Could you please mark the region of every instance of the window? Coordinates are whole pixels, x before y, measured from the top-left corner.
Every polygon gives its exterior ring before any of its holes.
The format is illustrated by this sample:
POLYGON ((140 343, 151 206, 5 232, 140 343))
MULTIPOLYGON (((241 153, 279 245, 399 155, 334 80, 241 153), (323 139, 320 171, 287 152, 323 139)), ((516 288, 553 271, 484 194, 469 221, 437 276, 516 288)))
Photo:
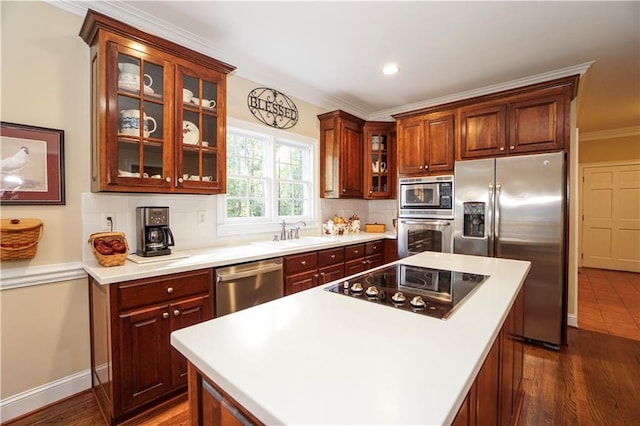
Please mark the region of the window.
POLYGON ((224 202, 219 201, 219 225, 244 225, 252 223, 278 223, 285 219, 287 222, 300 220, 311 221, 315 218, 315 210, 313 179, 315 173, 314 160, 314 141, 308 138, 291 134, 275 129, 256 128, 248 123, 238 123, 234 119, 227 129, 227 193, 223 196, 224 202))

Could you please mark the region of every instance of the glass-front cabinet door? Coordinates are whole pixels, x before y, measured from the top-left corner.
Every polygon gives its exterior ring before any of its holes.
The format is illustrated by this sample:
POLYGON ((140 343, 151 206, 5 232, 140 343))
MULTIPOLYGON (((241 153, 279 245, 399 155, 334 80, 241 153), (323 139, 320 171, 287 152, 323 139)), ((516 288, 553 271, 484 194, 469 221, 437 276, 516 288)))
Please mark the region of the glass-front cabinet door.
POLYGON ((177 129, 176 142, 177 156, 176 169, 178 185, 186 189, 191 188, 206 188, 213 189, 224 188, 224 161, 219 161, 224 158, 225 148, 224 132, 219 132, 224 125, 224 116, 219 114, 223 100, 222 92, 224 81, 223 76, 209 70, 199 70, 178 66, 176 76, 177 117, 183 125, 177 129))
POLYGON ((110 181, 120 185, 141 187, 171 187, 173 178, 169 159, 172 152, 171 141, 167 126, 171 116, 169 108, 171 104, 164 87, 167 70, 171 68, 164 62, 134 50, 118 46, 114 55, 118 58, 109 64, 117 78, 116 110, 110 117, 118 122, 109 128, 115 129, 115 145, 112 153, 115 157, 109 167, 110 181))
POLYGON ((395 169, 393 165, 394 158, 392 157, 394 149, 395 140, 394 135, 395 123, 370 122, 365 124, 365 179, 366 187, 365 198, 373 199, 378 198, 394 198, 395 194, 395 169))

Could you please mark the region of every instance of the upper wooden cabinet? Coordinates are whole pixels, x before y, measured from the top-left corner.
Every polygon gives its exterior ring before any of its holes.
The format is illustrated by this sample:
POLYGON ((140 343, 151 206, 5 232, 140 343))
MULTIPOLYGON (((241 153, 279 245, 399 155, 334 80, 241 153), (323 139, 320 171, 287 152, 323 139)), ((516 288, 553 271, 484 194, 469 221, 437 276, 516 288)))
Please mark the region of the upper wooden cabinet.
POLYGON ((363 198, 363 130, 364 120, 339 110, 323 114, 317 116, 320 121, 320 196, 324 198, 363 198))
POLYGON ((479 104, 461 108, 459 112, 461 126, 460 127, 460 137, 461 157, 466 159, 501 155, 506 152, 506 106, 502 104, 479 104))
POLYGON ((90 10, 85 18, 80 35, 91 48, 92 191, 214 194, 226 192, 226 76, 234 67, 149 34, 90 10))
POLYGON ((479 103, 459 109, 461 125, 460 132, 460 159, 464 159, 560 150, 564 148, 567 111, 570 100, 567 85, 514 96, 502 102, 479 103))
POLYGON ((402 175, 420 175, 452 171, 454 167, 455 131, 455 111, 442 111, 399 120, 397 124, 398 132, 398 172, 402 175))
POLYGON ((459 160, 564 150, 568 151, 570 131, 569 116, 570 104, 576 93, 579 75, 575 75, 528 86, 396 115, 398 136, 398 174, 403 175, 422 175, 454 171, 454 160, 459 160))
POLYGON ((395 198, 396 188, 396 163, 395 159, 396 141, 396 126, 395 122, 366 122, 364 126, 364 199, 391 199, 395 198))

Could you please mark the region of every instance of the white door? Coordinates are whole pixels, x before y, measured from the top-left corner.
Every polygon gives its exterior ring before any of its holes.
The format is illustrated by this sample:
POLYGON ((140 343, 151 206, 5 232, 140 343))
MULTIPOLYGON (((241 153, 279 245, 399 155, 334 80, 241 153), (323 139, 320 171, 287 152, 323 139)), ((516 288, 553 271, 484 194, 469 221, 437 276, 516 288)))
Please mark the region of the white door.
POLYGON ((582 266, 606 269, 640 272, 640 164, 627 164, 623 165, 596 165, 583 167, 582 200, 583 213, 582 240, 582 266))

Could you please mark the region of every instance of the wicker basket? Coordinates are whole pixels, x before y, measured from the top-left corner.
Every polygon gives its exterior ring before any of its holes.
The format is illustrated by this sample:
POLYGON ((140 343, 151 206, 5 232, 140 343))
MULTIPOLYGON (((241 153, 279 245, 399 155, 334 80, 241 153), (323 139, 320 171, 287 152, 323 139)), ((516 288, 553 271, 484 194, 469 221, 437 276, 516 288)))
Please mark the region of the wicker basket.
POLYGON ((1 219, 1 238, 0 243, 1 249, 0 260, 18 260, 31 259, 36 255, 38 244, 43 234, 43 223, 38 219, 1 219))
POLYGON ((129 250, 129 246, 124 233, 122 232, 101 232, 97 233, 91 234, 88 241, 91 247, 93 253, 99 264, 105 267, 120 266, 125 263, 129 250), (97 238, 101 238, 108 242, 117 240, 125 244, 126 248, 125 253, 117 253, 106 255, 99 253, 96 249, 94 243, 97 238))

